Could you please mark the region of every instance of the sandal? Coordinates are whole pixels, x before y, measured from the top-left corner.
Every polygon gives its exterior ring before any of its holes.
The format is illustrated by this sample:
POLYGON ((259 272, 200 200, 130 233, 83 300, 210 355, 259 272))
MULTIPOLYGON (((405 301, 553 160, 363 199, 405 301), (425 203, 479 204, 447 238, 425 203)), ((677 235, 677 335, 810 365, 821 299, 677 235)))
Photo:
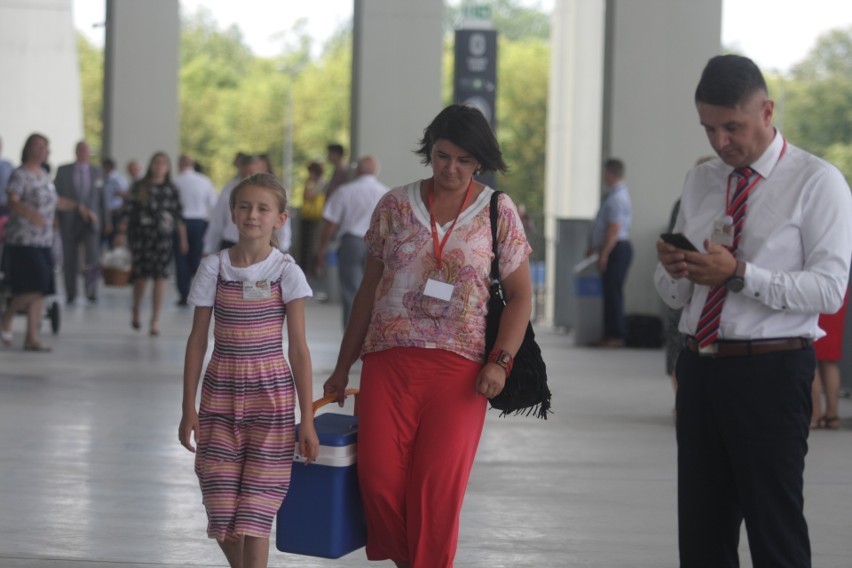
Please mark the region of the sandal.
POLYGON ((840 426, 840 418, 837 416, 828 416, 824 415, 819 419, 818 423, 818 427, 822 429, 839 430, 840 426))
POLYGON ((24 351, 37 352, 49 352, 53 350, 50 346, 39 343, 25 343, 23 347, 24 351))
POLYGON ((0 339, 5 346, 10 346, 13 341, 13 335, 11 331, 0 331, 0 339))

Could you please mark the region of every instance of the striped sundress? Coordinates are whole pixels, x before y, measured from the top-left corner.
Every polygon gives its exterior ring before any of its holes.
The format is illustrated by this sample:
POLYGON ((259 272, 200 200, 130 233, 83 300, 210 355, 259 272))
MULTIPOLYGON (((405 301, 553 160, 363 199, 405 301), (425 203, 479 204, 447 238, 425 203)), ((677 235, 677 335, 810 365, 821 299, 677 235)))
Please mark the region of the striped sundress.
POLYGON ((208 517, 208 536, 217 540, 237 536, 269 537, 273 520, 288 490, 295 443, 295 425, 294 414, 295 390, 291 371, 283 355, 282 336, 286 307, 282 302, 280 277, 270 284, 271 298, 245 299, 242 281, 225 281, 219 271, 214 308, 214 349, 204 377, 199 414, 200 432, 195 467, 208 517))

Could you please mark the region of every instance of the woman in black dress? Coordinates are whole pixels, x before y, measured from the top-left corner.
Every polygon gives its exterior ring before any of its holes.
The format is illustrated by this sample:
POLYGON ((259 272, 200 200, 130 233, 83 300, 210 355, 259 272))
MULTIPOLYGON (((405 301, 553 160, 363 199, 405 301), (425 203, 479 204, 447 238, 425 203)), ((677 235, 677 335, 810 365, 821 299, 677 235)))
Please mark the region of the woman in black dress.
POLYGON ((173 258, 174 235, 176 230, 180 240, 181 252, 185 254, 188 249, 186 233, 178 191, 170 179, 170 160, 164 152, 157 152, 151 159, 145 176, 133 185, 128 200, 128 240, 132 257, 133 302, 131 326, 135 329, 140 329, 140 305, 149 278, 154 281, 152 297, 152 311, 150 323, 150 335, 159 335, 158 319, 165 288, 165 284, 173 258))

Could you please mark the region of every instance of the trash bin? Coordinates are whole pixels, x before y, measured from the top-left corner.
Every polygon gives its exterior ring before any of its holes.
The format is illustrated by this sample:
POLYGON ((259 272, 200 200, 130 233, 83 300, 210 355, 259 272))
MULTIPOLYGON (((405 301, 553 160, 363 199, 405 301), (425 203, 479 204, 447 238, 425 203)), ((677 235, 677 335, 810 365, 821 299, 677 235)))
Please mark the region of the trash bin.
POLYGON ((572 309, 574 325, 574 341, 576 346, 586 346, 603 338, 603 296, 601 276, 597 266, 597 255, 595 254, 582 260, 574 266, 573 274, 572 309))

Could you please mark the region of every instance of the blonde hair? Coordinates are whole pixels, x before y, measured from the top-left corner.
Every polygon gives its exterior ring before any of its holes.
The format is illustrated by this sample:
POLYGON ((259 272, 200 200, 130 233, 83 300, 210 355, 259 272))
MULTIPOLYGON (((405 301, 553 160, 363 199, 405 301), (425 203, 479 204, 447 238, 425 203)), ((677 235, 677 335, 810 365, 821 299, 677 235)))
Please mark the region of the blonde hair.
MULTIPOLYGON (((274 175, 265 172, 250 175, 239 182, 232 191, 229 198, 229 206, 233 214, 236 207, 237 199, 239 192, 248 187, 256 187, 270 191, 274 196, 278 204, 278 212, 283 213, 287 211, 288 203, 287 192, 285 188, 277 179, 274 175)), ((273 232, 270 244, 278 249, 279 244, 277 232, 273 232)))

